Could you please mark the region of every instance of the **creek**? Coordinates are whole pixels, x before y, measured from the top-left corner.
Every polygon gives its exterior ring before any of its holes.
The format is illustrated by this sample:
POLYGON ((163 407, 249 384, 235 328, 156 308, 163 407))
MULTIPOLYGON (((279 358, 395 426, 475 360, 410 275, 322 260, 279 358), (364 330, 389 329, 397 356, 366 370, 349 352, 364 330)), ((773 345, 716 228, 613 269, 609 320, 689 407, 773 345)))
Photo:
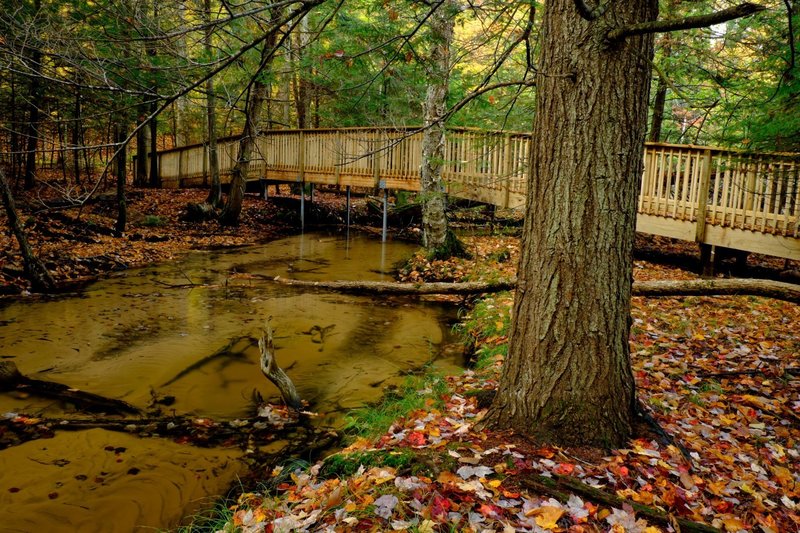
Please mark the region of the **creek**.
MULTIPOLYGON (((362 235, 307 234, 234 250, 194 252, 166 264, 122 272, 89 285, 78 294, 52 300, 10 303, 0 308, 0 357, 15 362, 21 372, 33 378, 55 381, 145 408, 155 396, 175 398, 168 410, 176 414, 229 420, 250 415, 254 390, 275 403, 279 392, 259 371, 257 339, 265 319, 271 317, 277 359, 316 413, 318 425, 340 426, 344 412, 379 398, 386 385, 401 382, 403 373, 431 362, 445 373, 454 371, 464 363, 450 331, 456 310, 450 305, 414 299, 384 298, 300 291, 263 280, 277 275, 307 280, 390 280, 393 267, 412 253, 414 245, 396 242, 383 243, 362 235), (207 358, 221 349, 220 357, 207 358)), ((0 531, 19 532, 60 531, 138 531, 176 527, 186 515, 210 505, 245 469, 240 448, 200 448, 159 438, 146 438, 98 429, 55 433, 55 438, 35 440, 0 451, 0 531)), ((0 413, 19 413, 56 418, 69 412, 69 406, 19 393, 1 393, 0 413)))

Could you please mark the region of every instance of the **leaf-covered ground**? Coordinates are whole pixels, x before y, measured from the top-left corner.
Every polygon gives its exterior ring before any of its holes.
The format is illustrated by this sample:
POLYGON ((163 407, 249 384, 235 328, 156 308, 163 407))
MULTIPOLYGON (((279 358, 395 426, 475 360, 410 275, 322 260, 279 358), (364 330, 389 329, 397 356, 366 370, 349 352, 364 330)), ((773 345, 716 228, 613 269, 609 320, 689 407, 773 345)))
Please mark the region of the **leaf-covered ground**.
MULTIPOLYGON (((500 293, 480 301, 465 319, 465 335, 473 337, 477 369, 446 378, 448 393, 436 396, 429 387, 417 392, 428 397, 426 407, 398 420, 382 437, 372 440, 359 439, 346 449, 307 470, 277 470, 264 476, 274 491, 243 494, 225 530, 253 531, 605 531, 624 532, 685 531, 702 526, 728 532, 759 531, 766 533, 800 531, 800 365, 799 306, 768 299, 748 297, 634 298, 631 348, 639 398, 655 424, 641 424, 629 447, 609 452, 536 446, 507 432, 500 434, 480 428, 505 352, 513 297, 500 293), (591 494, 592 487, 622 500, 605 504, 591 494), (648 519, 637 504, 665 512, 664 518, 648 519), (558 481, 562 491, 542 490, 542 476, 558 481), (564 492, 563 483, 580 489, 564 492)), ((400 275, 406 280, 465 279, 512 274, 519 245, 515 238, 478 238, 467 241, 478 259, 429 263, 418 255, 400 275)), ((636 261, 636 279, 670 279, 695 277, 687 271, 636 261)))
MULTIPOLYGON (((113 196, 102 195, 82 208, 54 209, 49 210, 44 207, 65 201, 50 187, 44 187, 27 193, 18 191, 16 200, 20 219, 24 224, 27 237, 35 253, 44 263, 61 287, 94 279, 108 272, 170 260, 187 250, 226 247, 263 242, 298 230, 299 222, 296 203, 288 198, 289 188, 282 185, 282 198, 265 201, 252 194, 245 195, 240 225, 233 227, 222 227, 215 221, 189 222, 185 220, 187 203, 202 203, 208 192, 200 189, 175 190, 133 189, 127 193, 128 224, 123 237, 114 236, 113 230, 117 214, 113 196)), ((27 292, 29 284, 24 277, 22 261, 16 241, 7 229, 5 210, 0 208, 0 295, 14 295, 27 292)), ((327 223, 344 212, 344 200, 340 194, 317 193, 315 208, 307 206, 310 219, 313 214, 327 223)), ((363 213, 365 209, 361 198, 354 201, 354 210, 363 213)))

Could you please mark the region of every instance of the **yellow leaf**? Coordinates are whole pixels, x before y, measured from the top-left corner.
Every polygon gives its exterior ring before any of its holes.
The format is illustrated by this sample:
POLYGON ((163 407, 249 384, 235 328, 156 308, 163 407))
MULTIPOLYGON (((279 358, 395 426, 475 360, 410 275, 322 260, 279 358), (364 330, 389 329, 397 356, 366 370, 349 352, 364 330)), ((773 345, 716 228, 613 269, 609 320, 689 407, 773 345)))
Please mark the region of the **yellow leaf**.
POLYGON ((503 481, 499 480, 495 479, 488 482, 488 485, 493 488, 496 488, 500 486, 502 482, 503 481))
POLYGON ((344 510, 349 513, 355 511, 358 507, 353 501, 349 502, 344 506, 344 510))
POLYGON ((434 528, 435 524, 433 521, 425 519, 420 525, 417 530, 420 533, 434 533, 434 528))
POLYGON ((722 517, 722 522, 726 531, 734 533, 741 530, 745 530, 749 529, 746 524, 736 517, 729 515, 723 519, 722 517))
POLYGON ((558 527, 558 521, 564 513, 563 508, 552 506, 542 506, 542 507, 532 510, 531 513, 534 517, 536 524, 540 527, 546 529, 554 529, 558 527))
POLYGON ((502 330, 504 327, 504 323, 501 321, 497 321, 495 325, 497 330, 502 330))

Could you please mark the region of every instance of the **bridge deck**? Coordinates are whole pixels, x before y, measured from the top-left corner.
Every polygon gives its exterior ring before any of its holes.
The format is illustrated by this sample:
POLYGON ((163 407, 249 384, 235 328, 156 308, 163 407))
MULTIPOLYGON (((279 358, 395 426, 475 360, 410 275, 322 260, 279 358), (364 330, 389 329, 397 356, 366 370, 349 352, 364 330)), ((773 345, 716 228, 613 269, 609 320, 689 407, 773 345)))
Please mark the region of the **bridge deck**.
MULTIPOLYGON (((691 241, 800 260, 800 154, 754 154, 708 147, 646 143, 645 164, 638 205, 637 231, 691 241)), ((249 179, 298 182, 418 191, 422 133, 413 129, 350 128, 333 130, 278 130, 266 132, 259 136, 248 173, 249 179)), ((524 207, 530 134, 494 132, 455 128, 448 130, 444 174, 449 194, 506 208, 524 207)), ((193 145, 158 153, 163 187, 197 186, 208 182, 208 151, 205 145, 193 145)), ((238 139, 223 139, 218 144, 220 171, 224 180, 229 180, 238 149, 238 139)))

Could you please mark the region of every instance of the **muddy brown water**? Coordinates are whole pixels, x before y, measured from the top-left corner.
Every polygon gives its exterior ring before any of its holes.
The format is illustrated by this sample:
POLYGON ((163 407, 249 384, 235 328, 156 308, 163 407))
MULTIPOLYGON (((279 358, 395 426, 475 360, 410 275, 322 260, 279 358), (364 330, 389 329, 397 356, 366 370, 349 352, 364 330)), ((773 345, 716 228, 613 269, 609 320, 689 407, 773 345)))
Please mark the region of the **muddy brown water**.
MULTIPOLYGON (((256 341, 265 318, 272 317, 278 363, 287 370, 302 397, 311 401, 321 424, 337 425, 344 411, 379 398, 385 385, 402 381, 401 373, 432 360, 445 372, 454 372, 462 363, 458 350, 441 350, 455 342, 449 329, 455 314, 451 306, 410 299, 390 299, 300 291, 264 281, 255 276, 280 276, 311 280, 390 280, 393 266, 408 257, 415 247, 400 242, 381 243, 370 237, 305 234, 239 250, 196 252, 158 267, 131 270, 90 285, 81 294, 52 301, 20 302, 0 307, 0 356, 10 358, 28 376, 55 381, 145 407, 154 392, 175 397, 175 413, 230 419, 248 415, 253 389, 267 398, 277 398, 277 390, 259 372, 256 341), (200 365, 204 358, 228 346, 224 354, 200 365)), ((33 441, 0 452, 0 531, 141 531, 174 527, 188 514, 213 502, 243 470, 240 450, 202 449, 155 438, 147 439, 95 429, 78 432, 58 432, 55 438, 33 441)), ((60 416, 65 406, 34 398, 0 393, 0 412, 60 416)))

